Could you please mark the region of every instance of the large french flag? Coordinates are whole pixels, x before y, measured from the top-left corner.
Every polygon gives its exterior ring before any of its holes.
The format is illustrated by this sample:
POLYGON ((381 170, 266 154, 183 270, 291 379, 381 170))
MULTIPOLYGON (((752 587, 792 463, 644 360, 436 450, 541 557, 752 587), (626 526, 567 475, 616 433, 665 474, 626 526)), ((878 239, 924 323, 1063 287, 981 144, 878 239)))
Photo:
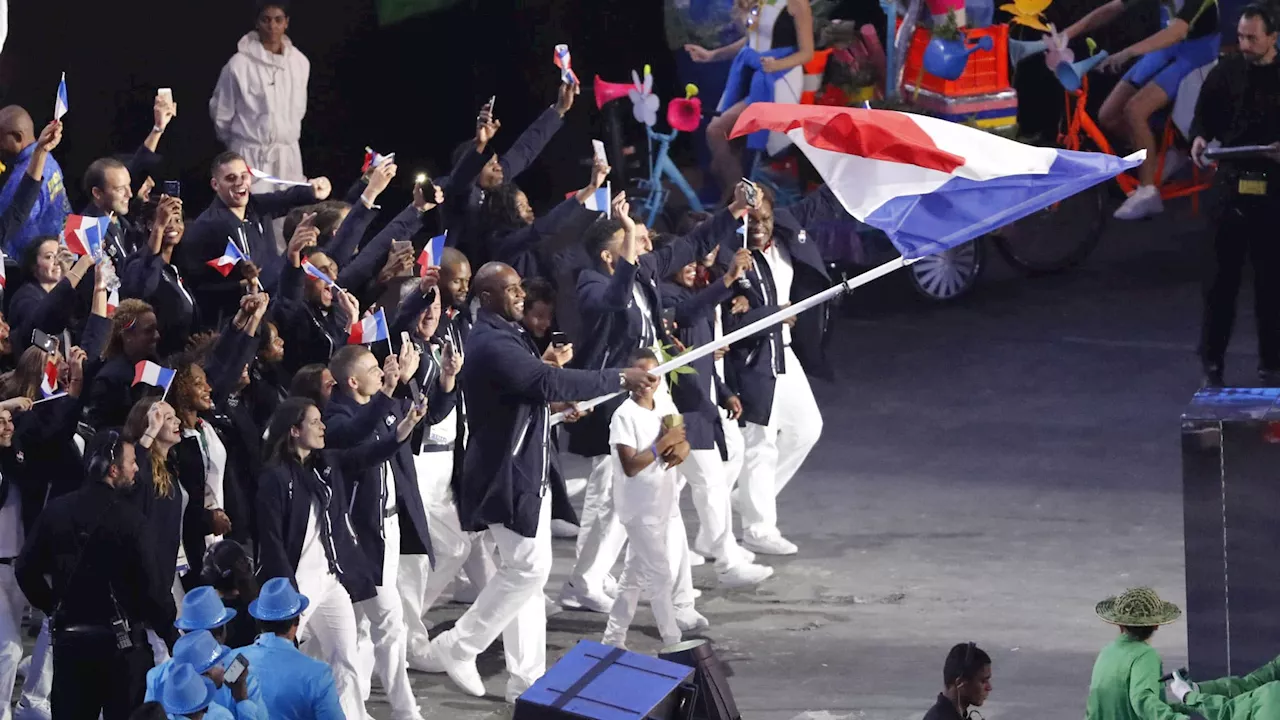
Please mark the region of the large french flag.
POLYGON ((848 212, 862 222, 882 230, 907 260, 928 256, 959 245, 1040 210, 1142 163, 1142 151, 1124 158, 1106 154, 1029 146, 973 128, 941 119, 895 111, 808 105, 755 103, 748 106, 735 125, 731 138, 764 129, 784 133, 801 149, 848 212))
POLYGON ((106 235, 110 222, 110 218, 105 216, 98 217, 92 216, 68 215, 64 230, 64 242, 70 251, 80 256, 88 256, 96 260, 100 257, 102 242, 106 235))
POLYGON ((379 309, 374 313, 364 318, 352 327, 348 340, 348 344, 369 344, 389 338, 389 330, 383 309, 379 309))

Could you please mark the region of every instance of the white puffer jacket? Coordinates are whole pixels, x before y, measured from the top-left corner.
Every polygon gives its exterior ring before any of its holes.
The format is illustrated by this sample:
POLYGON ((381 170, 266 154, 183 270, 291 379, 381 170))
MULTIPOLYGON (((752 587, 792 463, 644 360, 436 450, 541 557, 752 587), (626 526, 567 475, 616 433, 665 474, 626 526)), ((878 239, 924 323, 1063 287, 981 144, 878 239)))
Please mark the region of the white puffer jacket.
POLYGON ((310 62, 288 37, 284 37, 284 51, 279 55, 264 49, 256 31, 250 31, 239 40, 237 52, 223 68, 210 102, 210 112, 218 138, 229 148, 243 154, 251 165, 288 179, 301 174, 301 163, 297 148, 303 118, 306 112, 310 62))

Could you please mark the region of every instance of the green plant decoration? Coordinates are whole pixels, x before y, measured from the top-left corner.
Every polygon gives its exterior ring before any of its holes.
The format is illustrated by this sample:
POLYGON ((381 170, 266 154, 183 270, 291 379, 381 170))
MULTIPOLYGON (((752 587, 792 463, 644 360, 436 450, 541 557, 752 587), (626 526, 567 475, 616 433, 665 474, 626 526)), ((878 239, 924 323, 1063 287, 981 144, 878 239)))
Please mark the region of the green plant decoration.
MULTIPOLYGON (((692 349, 687 349, 675 355, 671 355, 671 351, 675 349, 675 345, 659 345, 659 365, 665 364, 689 352, 692 349)), ((686 365, 675 369, 667 373, 667 382, 673 386, 678 383, 680 375, 691 374, 697 374, 697 370, 690 365, 686 365)))

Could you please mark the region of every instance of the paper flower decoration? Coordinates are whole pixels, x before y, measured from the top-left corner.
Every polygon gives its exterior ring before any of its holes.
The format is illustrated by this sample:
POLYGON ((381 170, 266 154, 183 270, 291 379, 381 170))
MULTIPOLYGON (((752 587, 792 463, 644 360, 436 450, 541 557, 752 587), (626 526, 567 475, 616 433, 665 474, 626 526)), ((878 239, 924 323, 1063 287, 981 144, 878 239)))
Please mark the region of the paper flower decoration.
POLYGON ((1068 47, 1069 41, 1065 33, 1057 33, 1053 26, 1049 24, 1048 29, 1049 34, 1044 39, 1046 50, 1045 61, 1048 68, 1053 71, 1062 63, 1070 64, 1074 63, 1074 52, 1068 47))
POLYGON ((1050 6, 1052 0, 1014 0, 1014 2, 1000 6, 1000 10, 1008 12, 1012 15, 1011 22, 1046 32, 1051 32, 1051 28, 1046 23, 1043 16, 1044 11, 1050 6))
POLYGON ((660 100, 652 94, 652 87, 653 79, 650 66, 646 65, 644 69, 644 75, 643 82, 636 72, 632 70, 633 88, 627 92, 633 104, 633 115, 636 120, 650 127, 656 124, 657 116, 660 100))

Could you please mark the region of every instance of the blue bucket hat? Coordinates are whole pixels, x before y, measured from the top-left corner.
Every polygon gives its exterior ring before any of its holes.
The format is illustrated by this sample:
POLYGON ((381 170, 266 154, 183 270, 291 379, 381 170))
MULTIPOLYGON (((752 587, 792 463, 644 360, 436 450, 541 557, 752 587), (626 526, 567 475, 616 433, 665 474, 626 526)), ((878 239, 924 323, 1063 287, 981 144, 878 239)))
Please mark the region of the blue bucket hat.
POLYGON ((201 586, 186 594, 183 600, 180 616, 175 623, 175 627, 183 631, 210 630, 223 626, 237 616, 237 610, 230 608, 226 608, 216 590, 209 586, 201 586))
POLYGON ((172 715, 188 715, 207 708, 213 700, 216 690, 213 681, 197 672, 191 665, 183 663, 175 666, 170 672, 164 682, 161 692, 162 704, 166 712, 172 715))
POLYGON ((258 620, 275 621, 290 619, 301 614, 309 606, 309 599, 296 591, 288 578, 278 577, 267 581, 262 587, 258 598, 249 604, 249 614, 258 620))
POLYGON ((178 664, 190 664, 197 672, 202 674, 225 659, 230 652, 229 648, 221 645, 208 630, 199 630, 184 635, 175 642, 173 650, 173 663, 178 664))

